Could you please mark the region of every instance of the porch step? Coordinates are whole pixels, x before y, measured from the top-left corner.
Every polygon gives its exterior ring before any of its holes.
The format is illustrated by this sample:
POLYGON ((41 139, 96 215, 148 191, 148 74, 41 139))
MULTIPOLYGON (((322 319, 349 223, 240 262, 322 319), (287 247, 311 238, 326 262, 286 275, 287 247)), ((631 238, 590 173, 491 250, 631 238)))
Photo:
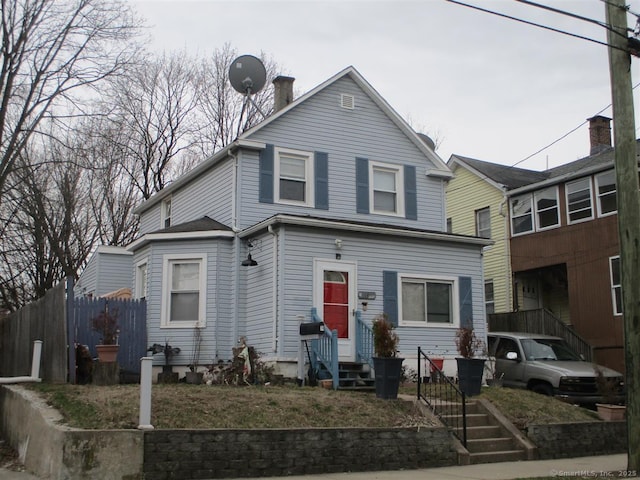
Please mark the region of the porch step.
MULTIPOLYGON (((339 362, 339 376, 338 389, 343 390, 370 391, 375 391, 375 379, 371 377, 371 373, 369 369, 365 369, 365 364, 358 362, 339 362)), ((330 374, 325 370, 326 374, 330 377, 330 374)))
POLYGON ((507 451, 500 451, 476 453, 470 453, 470 464, 494 463, 520 461, 526 460, 526 453, 522 450, 511 450, 507 451))

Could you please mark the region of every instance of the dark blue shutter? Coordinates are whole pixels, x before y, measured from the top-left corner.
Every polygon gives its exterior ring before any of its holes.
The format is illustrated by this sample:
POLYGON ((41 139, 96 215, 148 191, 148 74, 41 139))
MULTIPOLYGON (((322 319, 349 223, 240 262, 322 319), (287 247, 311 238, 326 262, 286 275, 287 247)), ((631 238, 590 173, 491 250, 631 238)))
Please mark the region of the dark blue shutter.
POLYGON ((459 277, 460 323, 461 328, 473 328, 473 315, 472 292, 471 277, 459 277))
POLYGON ((315 208, 320 209, 329 210, 328 175, 328 154, 324 152, 315 152, 314 156, 315 166, 314 164, 315 178, 315 208))
POLYGON ((259 157, 259 201, 262 203, 274 203, 274 145, 270 144, 267 144, 264 150, 261 151, 259 157))
POLYGON ((364 158, 356 158, 356 209, 357 213, 369 214, 369 172, 368 159, 364 158))
POLYGON ((389 321, 396 326, 398 325, 398 281, 397 272, 393 271, 383 271, 383 312, 387 314, 389 321))
POLYGON ((405 201, 405 215, 407 219, 413 220, 417 220, 417 200, 416 177, 416 166, 405 165, 404 170, 404 179, 405 201))

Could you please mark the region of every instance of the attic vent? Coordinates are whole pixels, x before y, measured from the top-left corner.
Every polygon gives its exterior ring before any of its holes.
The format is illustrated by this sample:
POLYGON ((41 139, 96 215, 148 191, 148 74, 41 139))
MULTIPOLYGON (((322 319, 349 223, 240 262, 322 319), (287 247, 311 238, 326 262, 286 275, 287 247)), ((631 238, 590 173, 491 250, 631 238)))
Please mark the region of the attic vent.
POLYGON ((354 109, 355 99, 356 98, 352 95, 346 94, 341 94, 341 107, 343 108, 350 109, 354 109))

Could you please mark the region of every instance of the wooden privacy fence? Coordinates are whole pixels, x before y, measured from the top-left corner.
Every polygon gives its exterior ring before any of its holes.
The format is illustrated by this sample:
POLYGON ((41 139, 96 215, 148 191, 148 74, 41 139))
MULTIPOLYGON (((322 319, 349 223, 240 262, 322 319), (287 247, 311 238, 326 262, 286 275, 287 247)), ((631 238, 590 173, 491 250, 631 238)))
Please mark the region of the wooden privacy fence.
POLYGON ((67 381, 67 362, 66 307, 65 282, 62 282, 49 291, 41 298, 0 320, 0 376, 4 377, 23 376, 30 375, 34 340, 42 340, 42 357, 40 369, 40 375, 43 380, 54 383, 63 383, 67 381))
POLYGON ((146 355, 147 344, 146 325, 146 303, 144 299, 137 300, 106 298, 88 298, 80 297, 73 300, 73 318, 70 317, 70 329, 73 335, 74 343, 87 345, 93 358, 97 356, 95 346, 100 343, 101 335, 92 329, 92 319, 107 308, 111 314, 116 315, 119 329, 118 343, 120 347, 118 353, 118 363, 122 370, 136 374, 140 374, 140 359, 146 355))
POLYGON ((557 336, 564 338, 571 347, 578 353, 582 355, 585 360, 592 361, 593 357, 593 350, 590 344, 576 333, 574 330, 565 324, 546 309, 537 309, 514 312, 493 314, 488 314, 488 326, 490 332, 497 332, 501 331, 510 332, 522 332, 533 333, 557 336))
POLYGON ((42 340, 41 378, 47 382, 56 383, 75 382, 76 359, 75 354, 75 344, 82 344, 88 346, 92 356, 96 356, 95 346, 100 340, 100 334, 92 330, 92 319, 107 306, 112 313, 117 311, 120 332, 118 341, 119 345, 118 362, 121 370, 135 374, 140 374, 140 358, 145 356, 147 347, 146 322, 146 302, 142 300, 127 300, 96 298, 73 298, 73 279, 67 279, 50 290, 41 298, 0 320, 0 377, 25 376, 30 374, 34 340, 42 340))

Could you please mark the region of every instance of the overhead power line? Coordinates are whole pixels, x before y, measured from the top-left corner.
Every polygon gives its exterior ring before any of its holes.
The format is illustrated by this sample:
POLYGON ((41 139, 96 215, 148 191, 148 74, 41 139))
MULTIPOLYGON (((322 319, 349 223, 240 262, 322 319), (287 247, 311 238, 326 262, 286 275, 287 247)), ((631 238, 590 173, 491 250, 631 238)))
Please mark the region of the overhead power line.
POLYGON ((611 45, 608 43, 559 29, 516 17, 484 8, 478 6, 465 3, 458 0, 446 0, 448 2, 487 13, 512 20, 529 25, 548 30, 565 35, 584 40, 611 48, 635 54, 635 50, 640 51, 640 48, 624 49, 611 45))

